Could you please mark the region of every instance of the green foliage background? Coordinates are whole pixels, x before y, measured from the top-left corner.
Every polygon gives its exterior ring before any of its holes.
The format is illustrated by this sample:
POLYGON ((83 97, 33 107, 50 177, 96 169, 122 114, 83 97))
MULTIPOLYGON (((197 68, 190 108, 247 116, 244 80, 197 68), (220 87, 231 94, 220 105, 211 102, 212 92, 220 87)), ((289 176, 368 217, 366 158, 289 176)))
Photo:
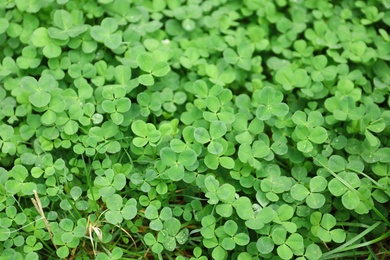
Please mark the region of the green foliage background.
POLYGON ((390 0, 355 0, 168 0, 0 0, 0 259, 195 259, 351 259, 385 259, 389 257, 390 135, 390 35, 390 0))

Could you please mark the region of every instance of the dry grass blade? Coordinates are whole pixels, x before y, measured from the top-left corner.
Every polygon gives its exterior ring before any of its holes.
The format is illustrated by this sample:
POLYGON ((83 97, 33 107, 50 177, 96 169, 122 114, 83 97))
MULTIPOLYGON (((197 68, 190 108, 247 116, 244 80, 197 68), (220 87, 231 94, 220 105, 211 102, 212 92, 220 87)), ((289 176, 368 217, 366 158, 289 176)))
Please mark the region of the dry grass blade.
POLYGON ((35 198, 35 199, 33 198, 31 199, 34 205, 38 212, 41 216, 49 233, 51 240, 55 248, 57 249, 57 247, 55 243, 54 242, 52 233, 50 229, 50 225, 48 221, 45 216, 42 205, 40 199, 36 190, 33 190, 35 198))

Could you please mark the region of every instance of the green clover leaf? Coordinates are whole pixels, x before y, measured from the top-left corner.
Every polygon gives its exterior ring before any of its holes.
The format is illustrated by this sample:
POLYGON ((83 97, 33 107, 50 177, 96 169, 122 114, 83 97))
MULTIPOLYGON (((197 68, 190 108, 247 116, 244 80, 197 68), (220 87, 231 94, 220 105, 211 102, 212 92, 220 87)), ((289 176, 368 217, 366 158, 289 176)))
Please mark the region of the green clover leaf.
POLYGON ((58 83, 54 78, 54 77, 48 74, 45 74, 40 77, 39 81, 32 77, 28 76, 24 77, 21 81, 21 86, 25 91, 29 93, 29 100, 31 104, 38 108, 42 108, 48 105, 51 100, 51 96, 50 92, 58 87, 58 83))
POLYGON ((266 87, 261 90, 256 90, 254 94, 254 98, 259 104, 256 110, 256 116, 261 120, 266 120, 270 119, 272 115, 279 117, 285 116, 289 110, 287 104, 281 102, 283 99, 283 94, 279 91, 275 91, 275 89, 271 87, 266 87))
POLYGON ((294 70, 290 67, 285 67, 276 72, 275 78, 276 82, 277 82, 282 85, 285 90, 289 91, 294 89, 295 88, 302 88, 306 86, 310 81, 310 77, 308 76, 306 71, 302 69, 298 69, 294 70))
POLYGON ((146 52, 139 54, 136 59, 137 63, 141 70, 142 70, 148 73, 149 74, 143 74, 138 77, 138 81, 142 84, 146 86, 152 86, 154 83, 154 77, 162 77, 166 75, 170 72, 171 69, 169 65, 166 61, 156 61, 156 58, 151 54, 147 52, 146 52))
POLYGON ((90 33, 91 37, 97 41, 98 42, 104 43, 105 46, 111 49, 117 49, 122 43, 122 38, 121 31, 117 32, 118 26, 116 19, 109 17, 107 17, 102 20, 101 25, 96 25, 91 28, 90 33))
POLYGON ((59 40, 53 39, 49 36, 49 33, 47 29, 43 27, 40 27, 35 30, 31 36, 31 40, 33 45, 36 47, 43 47, 43 54, 48 58, 55 58, 60 56, 62 52, 60 45, 63 43, 59 40))

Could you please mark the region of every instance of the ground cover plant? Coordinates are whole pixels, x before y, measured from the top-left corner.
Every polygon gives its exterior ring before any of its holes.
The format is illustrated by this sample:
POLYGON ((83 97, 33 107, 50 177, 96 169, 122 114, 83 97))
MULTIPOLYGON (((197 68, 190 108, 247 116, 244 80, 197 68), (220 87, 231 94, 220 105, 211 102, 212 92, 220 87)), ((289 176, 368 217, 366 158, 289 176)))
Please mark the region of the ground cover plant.
POLYGON ((386 259, 390 257, 390 222, 389 218, 390 174, 390 35, 390 0, 186 0, 0 0, 0 259, 217 259, 308 259, 386 259))

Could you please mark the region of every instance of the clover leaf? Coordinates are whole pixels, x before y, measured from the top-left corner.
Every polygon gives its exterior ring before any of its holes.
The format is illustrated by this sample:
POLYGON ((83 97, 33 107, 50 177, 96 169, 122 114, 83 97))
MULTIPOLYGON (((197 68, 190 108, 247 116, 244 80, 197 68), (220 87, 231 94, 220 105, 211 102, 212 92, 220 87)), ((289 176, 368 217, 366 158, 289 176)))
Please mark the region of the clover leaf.
POLYGON ((252 45, 250 43, 246 42, 247 43, 242 43, 237 46, 237 52, 232 49, 228 48, 224 50, 223 54, 224 58, 228 63, 233 64, 237 64, 237 66, 245 70, 250 70, 251 66, 251 61, 252 55, 254 50, 252 45))
POLYGON ((261 120, 267 120, 271 118, 271 116, 275 116, 280 117, 284 116, 289 112, 287 104, 283 103, 282 104, 283 96, 280 91, 276 91, 271 87, 266 87, 261 90, 256 90, 253 97, 259 105, 257 107, 256 112, 256 116, 261 120))
MULTIPOLYGON (((358 207, 360 203, 360 199, 358 195, 354 192, 348 189, 338 178, 333 178, 329 183, 328 188, 329 186, 329 191, 336 196, 342 196, 342 202, 345 207, 352 210, 358 207)), ((340 178, 346 181, 354 188, 355 188, 359 186, 361 182, 359 178, 356 174, 357 173, 349 172, 342 172, 338 174, 339 178, 340 178)))
POLYGON ((51 97, 50 92, 55 89, 58 85, 57 81, 50 75, 44 74, 38 81, 34 78, 29 76, 22 78, 21 85, 24 90, 29 93, 29 100, 31 104, 38 108, 42 108, 49 104, 51 97))
POLYGON ((161 108, 162 104, 161 100, 160 95, 159 93, 155 92, 151 95, 147 94, 149 93, 142 92, 137 95, 137 100, 139 105, 141 106, 140 111, 141 115, 146 116, 147 116, 152 112, 157 115, 160 115, 162 112, 161 108))
POLYGON ((44 27, 40 27, 35 30, 31 36, 31 39, 32 43, 35 47, 42 48, 43 54, 48 58, 55 58, 60 56, 62 52, 61 46, 62 44, 63 39, 59 39, 51 38, 49 32, 47 31, 49 30, 44 27))
POLYGON ((312 230, 313 231, 314 235, 319 237, 324 241, 329 241, 327 242, 333 241, 337 243, 341 243, 345 241, 346 237, 346 234, 344 230, 336 228, 337 229, 333 228, 336 226, 336 218, 330 214, 326 213, 322 215, 320 212, 314 212, 310 217, 310 221, 314 226, 312 230))
POLYGON ((154 77, 162 77, 168 74, 168 73, 171 69, 168 63, 165 61, 159 60, 161 61, 156 61, 152 54, 148 53, 149 52, 145 52, 140 54, 139 54, 136 59, 137 63, 141 70, 148 73, 149 74, 143 74, 138 77, 138 81, 142 84, 146 86, 150 86, 154 84, 154 77))
POLYGON ((5 18, 1 18, 0 21, 0 34, 4 33, 7 29, 9 25, 9 21, 5 18))
POLYGON ((150 227, 154 230, 159 231, 163 229, 163 221, 167 220, 172 218, 172 211, 171 209, 166 207, 161 210, 159 214, 158 211, 157 207, 153 205, 150 205, 146 208, 145 213, 145 217, 151 220, 150 225, 150 227))
POLYGON ((236 76, 233 70, 230 66, 220 62, 217 66, 213 64, 208 64, 206 67, 206 72, 209 77, 210 81, 215 84, 222 86, 232 83, 235 80, 236 76))
POLYGON ((237 246, 235 245, 241 246, 245 246, 249 241, 249 237, 247 234, 243 233, 238 233, 238 226, 233 220, 229 220, 224 224, 223 229, 224 233, 225 232, 227 236, 222 239, 221 246, 226 250, 232 250, 237 246))
POLYGON ((123 219, 127 220, 131 220, 132 219, 136 216, 137 212, 137 207, 136 209, 137 202, 133 199, 128 200, 124 206, 123 202, 123 198, 120 195, 116 194, 112 194, 111 196, 107 197, 106 202, 107 207, 108 211, 105 213, 105 217, 108 222, 114 224, 122 223, 123 219))
POLYGON ((103 43, 108 48, 113 49, 117 49, 122 43, 122 35, 121 30, 117 32, 118 26, 116 19, 109 17, 105 17, 102 21, 100 25, 96 25, 91 28, 90 33, 93 39, 94 39, 98 42, 103 43))
POLYGON ((273 153, 270 148, 268 139, 264 139, 266 140, 257 140, 252 143, 252 145, 245 143, 241 144, 238 151, 238 157, 241 161, 245 163, 249 163, 252 166, 257 169, 261 168, 261 164, 259 160, 260 159, 264 158, 268 161, 268 158, 272 158, 274 154, 273 153))
POLYGON ((314 147, 313 144, 322 144, 327 140, 328 136, 327 130, 321 126, 324 121, 323 117, 322 117, 321 113, 317 112, 312 112, 308 115, 306 120, 306 115, 303 111, 298 111, 294 113, 292 118, 293 122, 297 124, 293 133, 298 140, 299 140, 297 144, 300 151, 307 153, 313 150, 314 147))
POLYGON ((328 62, 327 57, 324 55, 317 55, 319 56, 312 57, 312 64, 315 70, 311 72, 311 77, 313 81, 317 82, 326 81, 330 81, 334 79, 337 75, 337 70, 335 66, 327 66, 328 62))
POLYGON ((187 238, 188 240, 189 232, 187 228, 180 230, 181 229, 179 220, 175 218, 170 218, 166 220, 165 219, 163 226, 163 230, 159 233, 158 240, 160 240, 163 244, 164 248, 169 251, 172 251, 176 249, 177 245, 177 244, 181 245, 187 242, 187 238))
POLYGON ((285 259, 312 260, 338 258, 373 258, 379 248, 386 253, 389 223, 386 206, 390 200, 389 96, 390 72, 389 0, 359 1, 214 0, 210 1, 155 0, 151 1, 108 0, 88 1, 61 0, 0 0, 0 259, 60 258, 65 259, 123 259, 132 258, 192 260, 199 259, 285 259))
POLYGON ((157 254, 161 254, 161 253, 164 249, 163 245, 159 242, 157 240, 153 235, 152 233, 148 233, 146 234, 145 234, 144 238, 143 238, 145 242, 148 246, 150 246, 152 251, 157 254))
POLYGON ((276 82, 282 85, 284 89, 288 91, 293 89, 297 87, 298 88, 302 88, 306 86, 310 81, 310 77, 308 76, 306 71, 302 69, 298 69, 294 70, 290 67, 285 67, 280 70, 275 74, 275 78, 276 82))
POLYGON ((72 17, 77 17, 77 15, 82 15, 82 13, 79 13, 75 11, 71 13, 70 13, 65 10, 57 10, 54 12, 53 19, 53 25, 57 26, 56 27, 52 27, 48 29, 48 34, 49 34, 51 38, 61 40, 67 40, 70 38, 68 37, 74 38, 87 31, 88 27, 84 24, 74 25, 73 19, 75 19, 72 17))
POLYGON ((255 135, 259 134, 263 131, 264 127, 264 125, 263 121, 262 121, 257 118, 254 118, 248 125, 248 121, 243 114, 238 114, 235 119, 235 120, 233 124, 233 129, 238 133, 234 136, 238 143, 242 144, 243 143, 252 143, 255 135))
POLYGON ((168 168, 165 173, 167 174, 170 179, 175 180, 179 180, 183 178, 185 173, 185 168, 189 169, 188 168, 195 164, 197 157, 195 151, 189 148, 186 149, 178 155, 169 147, 164 147, 160 152, 160 156, 162 161, 168 168))
POLYGON ((222 140, 221 138, 226 132, 226 126, 223 122, 219 121, 215 121, 211 123, 209 131, 202 127, 196 128, 194 132, 194 137, 196 141, 202 144, 210 143, 208 145, 208 149, 210 153, 215 154, 220 154, 223 150, 222 144, 218 142, 218 140, 222 140))
POLYGON ((125 179, 126 179, 125 175, 120 173, 119 174, 115 174, 114 170, 108 169, 104 172, 104 176, 97 176, 95 180, 95 184, 96 184, 99 191, 100 196, 107 197, 111 196, 112 195, 117 191, 121 190, 125 187, 126 183, 125 179))
POLYGON ((136 185, 139 186, 140 184, 140 189, 145 192, 149 192, 150 191, 152 186, 151 187, 152 182, 156 179, 156 172, 152 169, 147 169, 145 175, 146 176, 142 176, 138 173, 137 172, 132 175, 131 178, 131 182, 136 185))
POLYGON ((325 103, 325 107, 330 111, 333 112, 334 118, 340 121, 353 120, 358 120, 362 118, 363 117, 365 108, 362 106, 356 107, 355 102, 351 96, 346 96, 341 99, 335 98, 336 97, 327 99, 325 103))
POLYGON ((138 136, 133 139, 133 144, 137 146, 137 147, 141 147, 144 146, 149 143, 150 145, 155 146, 158 144, 161 138, 161 131, 155 128, 155 126, 149 123, 145 123, 144 121, 138 120, 133 122, 131 128, 133 132, 138 136))
POLYGON ((14 130, 11 125, 4 124, 0 126, 1 133, 0 131, 0 143, 1 151, 6 154, 15 154, 16 147, 14 143, 11 140, 14 134, 14 130))
POLYGON ((302 200, 306 199, 306 203, 310 208, 317 209, 321 207, 325 204, 325 200, 326 200, 324 195, 319 192, 321 192, 325 190, 327 186, 327 182, 325 178, 321 176, 317 176, 311 179, 309 184, 310 190, 307 189, 304 185, 300 184, 295 184, 295 185, 291 187, 291 194, 293 198, 298 200, 302 200))
POLYGON ((125 97, 121 98, 120 98, 112 100, 104 100, 102 103, 102 108, 105 112, 110 114, 110 117, 114 123, 118 125, 122 124, 124 120, 124 116, 123 114, 130 110, 131 104, 131 102, 129 98, 125 97))

